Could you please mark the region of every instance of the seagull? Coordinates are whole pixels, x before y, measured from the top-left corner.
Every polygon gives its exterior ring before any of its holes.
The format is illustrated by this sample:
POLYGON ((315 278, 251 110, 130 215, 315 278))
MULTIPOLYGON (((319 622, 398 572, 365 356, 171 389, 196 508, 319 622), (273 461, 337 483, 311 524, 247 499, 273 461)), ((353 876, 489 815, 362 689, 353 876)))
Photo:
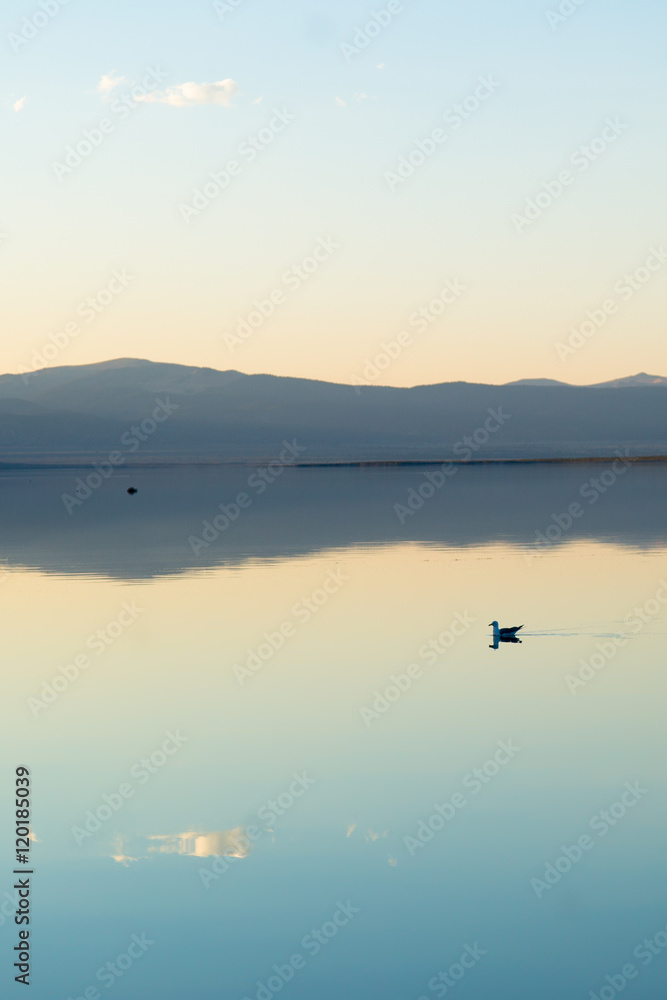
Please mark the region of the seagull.
POLYGON ((518 631, 524 627, 523 625, 509 628, 499 628, 498 621, 494 621, 488 625, 493 628, 494 640, 511 640, 515 638, 518 631))

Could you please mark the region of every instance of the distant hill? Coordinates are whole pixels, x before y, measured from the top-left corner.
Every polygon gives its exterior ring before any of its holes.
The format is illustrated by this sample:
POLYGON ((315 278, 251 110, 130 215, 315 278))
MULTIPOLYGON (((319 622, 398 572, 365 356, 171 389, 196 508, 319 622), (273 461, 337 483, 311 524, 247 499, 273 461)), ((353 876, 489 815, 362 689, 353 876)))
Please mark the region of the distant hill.
MULTIPOLYGON (((645 373, 639 373, 636 375, 601 383, 596 383, 587 387, 592 388, 629 388, 649 386, 660 386, 667 387, 667 378, 660 376, 656 376, 645 373)), ((556 380, 548 379, 523 379, 507 383, 507 385, 522 386, 563 386, 572 384, 556 380)))
POLYGON ((537 387, 554 386, 562 386, 570 384, 561 381, 549 379, 524 379, 508 383, 506 385, 517 386, 533 386, 537 387))
POLYGON ((28 375, 0 376, 0 461, 94 461, 117 449, 126 461, 258 461, 278 455, 284 440, 296 440, 303 449, 302 461, 376 461, 603 457, 627 448, 629 454, 667 455, 667 379, 643 374, 594 387, 573 386, 549 380, 527 380, 502 386, 457 382, 405 388, 345 385, 304 379, 256 375, 132 359, 119 359, 99 364, 50 368, 28 375), (159 399, 174 411, 166 420, 153 418, 159 399))
POLYGON ((638 373, 637 375, 619 379, 608 382, 596 384, 593 388, 630 388, 650 386, 667 386, 667 378, 660 376, 656 376, 645 373, 638 373))

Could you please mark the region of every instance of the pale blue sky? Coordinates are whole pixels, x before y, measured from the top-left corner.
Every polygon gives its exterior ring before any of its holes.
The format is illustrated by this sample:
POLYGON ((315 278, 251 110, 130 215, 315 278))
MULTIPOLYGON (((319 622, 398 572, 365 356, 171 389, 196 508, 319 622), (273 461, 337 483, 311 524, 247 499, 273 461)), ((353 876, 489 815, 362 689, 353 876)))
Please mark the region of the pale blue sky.
POLYGON ((522 0, 457 5, 433 0, 408 0, 389 26, 349 63, 340 49, 383 3, 244 0, 220 19, 212 3, 71 0, 16 53, 7 37, 41 9, 36 1, 7 0, 2 10, 3 190, 0 218, 3 288, 2 371, 33 367, 32 355, 76 317, 81 300, 106 288, 114 270, 128 270, 134 280, 54 357, 53 364, 74 364, 125 356, 350 381, 451 278, 469 286, 458 302, 420 334, 377 381, 398 384, 451 380, 490 381, 541 375, 585 383, 644 370, 667 374, 662 322, 667 264, 582 347, 562 361, 555 348, 611 295, 618 278, 640 266, 667 233, 662 194, 664 170, 665 8, 652 0, 632 4, 587 0, 553 29, 545 16, 559 4, 522 0), (109 96, 126 93, 152 66, 161 68, 167 88, 233 79, 239 90, 229 106, 140 104, 122 122, 97 88, 106 73, 126 78, 109 96), (500 87, 399 190, 391 191, 384 176, 442 121, 444 112, 473 93, 480 76, 496 79, 500 87), (273 117, 274 109, 287 109, 296 119, 188 226, 178 208, 273 117), (231 352, 223 336, 282 283, 281 276, 328 236, 341 245, 239 348, 231 352), (575 180, 526 232, 518 234, 511 217, 569 165, 575 180), (72 174, 58 181, 52 165, 107 115, 115 129, 72 174), (584 173, 569 164, 571 153, 600 135, 609 117, 628 127, 584 173))

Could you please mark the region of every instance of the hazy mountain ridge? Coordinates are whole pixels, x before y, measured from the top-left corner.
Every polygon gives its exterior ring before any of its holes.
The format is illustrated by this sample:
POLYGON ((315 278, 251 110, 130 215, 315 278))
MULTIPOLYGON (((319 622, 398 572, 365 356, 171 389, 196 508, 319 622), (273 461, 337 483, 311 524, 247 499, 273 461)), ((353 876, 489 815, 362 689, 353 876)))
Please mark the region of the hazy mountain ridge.
POLYGON ((635 388, 649 386, 667 386, 667 378, 660 376, 653 376, 646 373, 640 373, 634 376, 618 379, 603 383, 595 384, 592 388, 635 388))
MULTIPOLYGON (((585 386, 580 386, 577 388, 637 388, 649 386, 658 386, 667 387, 667 377, 649 375, 643 372, 636 375, 600 383, 595 383, 585 386)), ((517 386, 573 386, 569 383, 551 379, 523 379, 506 384, 517 386)))
POLYGON ((589 387, 573 386, 551 380, 525 380, 500 386, 458 382, 404 388, 344 385, 305 379, 243 373, 119 358, 102 364, 47 369, 28 375, 0 376, 0 451, 7 462, 13 456, 97 455, 126 446, 121 442, 132 427, 146 420, 151 433, 127 456, 127 460, 176 457, 234 460, 271 456, 280 450, 282 440, 295 438, 307 448, 304 461, 567 457, 606 456, 621 448, 633 454, 667 454, 667 378, 642 374, 589 387), (151 419, 157 400, 170 400, 174 413, 157 423, 151 419), (462 442, 477 432, 477 438, 466 448, 462 442))

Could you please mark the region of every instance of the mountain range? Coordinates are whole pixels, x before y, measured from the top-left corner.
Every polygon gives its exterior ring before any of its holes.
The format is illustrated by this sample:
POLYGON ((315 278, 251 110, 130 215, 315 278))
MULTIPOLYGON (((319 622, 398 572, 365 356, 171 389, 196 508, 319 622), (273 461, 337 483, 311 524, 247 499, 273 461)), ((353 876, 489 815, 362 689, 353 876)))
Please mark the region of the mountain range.
POLYGON ((299 462, 425 461, 607 457, 619 450, 633 456, 667 456, 667 378, 643 374, 590 386, 575 386, 549 379, 529 379, 503 385, 451 382, 405 388, 345 385, 320 381, 153 362, 137 359, 119 359, 97 364, 48 368, 28 374, 0 376, 0 462, 88 464, 116 451, 129 463, 264 461, 280 453, 285 441, 298 443, 299 462))

